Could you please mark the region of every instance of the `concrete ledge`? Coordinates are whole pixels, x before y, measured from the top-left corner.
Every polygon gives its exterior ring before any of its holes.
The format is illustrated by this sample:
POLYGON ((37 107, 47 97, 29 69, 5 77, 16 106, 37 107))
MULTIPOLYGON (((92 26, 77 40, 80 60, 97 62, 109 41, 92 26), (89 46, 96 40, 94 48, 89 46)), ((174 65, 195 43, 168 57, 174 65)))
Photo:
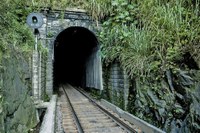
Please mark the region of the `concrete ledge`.
POLYGON ((40 132, 38 133, 54 133, 55 127, 54 128, 55 124, 56 106, 57 96, 58 95, 53 95, 47 108, 46 113, 43 120, 40 130, 40 132))
POLYGON ((42 108, 48 108, 48 107, 50 103, 51 102, 40 102, 42 103, 38 103, 35 105, 37 109, 42 108))
POLYGON ((115 113, 119 115, 122 118, 139 127, 140 127, 141 130, 145 133, 165 133, 165 132, 158 128, 152 125, 129 113, 124 111, 118 107, 114 105, 103 99, 101 99, 101 104, 107 108, 111 110, 115 113))

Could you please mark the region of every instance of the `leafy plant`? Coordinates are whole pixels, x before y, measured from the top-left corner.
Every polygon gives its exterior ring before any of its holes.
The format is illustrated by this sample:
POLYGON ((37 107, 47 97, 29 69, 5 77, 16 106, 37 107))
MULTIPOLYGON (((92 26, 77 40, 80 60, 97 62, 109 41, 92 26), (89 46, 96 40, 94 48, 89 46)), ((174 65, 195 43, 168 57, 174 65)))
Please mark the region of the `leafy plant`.
POLYGON ((199 127, 198 123, 199 119, 197 108, 194 104, 199 104, 199 100, 195 100, 193 92, 196 92, 198 87, 193 87, 199 83, 198 80, 194 80, 195 75, 191 73, 183 74, 183 71, 189 71, 193 69, 198 73, 199 67, 199 54, 198 45, 200 42, 199 36, 200 32, 199 24, 200 16, 200 1, 198 0, 192 2, 185 0, 166 1, 154 0, 137 1, 119 0, 114 0, 110 3, 113 6, 112 10, 106 20, 103 22, 102 29, 99 36, 101 41, 102 46, 101 46, 103 61, 105 64, 109 64, 116 60, 120 62, 124 69, 129 75, 131 81, 130 85, 134 81, 134 85, 130 88, 130 92, 128 107, 129 111, 139 117, 153 124, 162 128, 168 132, 178 130, 181 132, 199 132, 199 127), (183 84, 183 78, 185 82, 183 84), (193 109, 191 113, 191 108, 193 109))

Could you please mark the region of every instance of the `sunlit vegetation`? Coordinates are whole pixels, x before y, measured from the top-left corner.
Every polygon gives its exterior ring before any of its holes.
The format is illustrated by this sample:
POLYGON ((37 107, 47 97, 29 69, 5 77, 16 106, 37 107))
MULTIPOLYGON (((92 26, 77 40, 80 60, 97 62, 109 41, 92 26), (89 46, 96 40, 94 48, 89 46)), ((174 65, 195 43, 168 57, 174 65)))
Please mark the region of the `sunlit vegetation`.
POLYGON ((104 63, 108 65, 114 61, 119 61, 131 79, 130 84, 130 91, 128 109, 130 112, 143 119, 159 127, 168 132, 172 131, 187 132, 200 132, 199 91, 199 81, 200 75, 199 71, 200 63, 200 53, 199 47, 200 41, 200 1, 174 0, 163 1, 157 0, 132 1, 124 0, 114 0, 111 2, 112 6, 112 10, 111 12, 103 23, 100 35, 102 47, 102 55, 104 63))
POLYGON ((25 51, 30 51, 33 45, 33 39, 31 31, 27 27, 25 23, 25 19, 28 14, 33 11, 39 11, 43 8, 65 10, 68 8, 77 8, 84 9, 89 12, 95 20, 102 22, 102 27, 99 36, 101 43, 101 50, 104 65, 108 65, 117 60, 126 71, 130 78, 130 92, 128 110, 135 115, 167 131, 192 132, 200 132, 200 95, 199 84, 200 75, 199 71, 200 63, 200 0, 32 0, 28 1, 18 0, 1 0, 0 13, 0 60, 4 53, 11 45, 25 51))

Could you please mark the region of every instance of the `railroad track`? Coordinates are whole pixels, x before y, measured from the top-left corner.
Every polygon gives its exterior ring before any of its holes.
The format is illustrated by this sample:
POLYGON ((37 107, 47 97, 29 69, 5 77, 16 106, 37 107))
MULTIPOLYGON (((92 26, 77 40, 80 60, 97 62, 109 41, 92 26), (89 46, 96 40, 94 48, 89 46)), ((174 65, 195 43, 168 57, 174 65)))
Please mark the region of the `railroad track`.
POLYGON ((63 126, 65 133, 134 133, 138 132, 138 129, 133 125, 122 120, 115 115, 111 112, 102 107, 94 101, 81 91, 79 91, 70 85, 65 85, 60 88, 60 90, 64 95, 62 96, 63 101, 62 103, 61 110, 63 114, 63 126))

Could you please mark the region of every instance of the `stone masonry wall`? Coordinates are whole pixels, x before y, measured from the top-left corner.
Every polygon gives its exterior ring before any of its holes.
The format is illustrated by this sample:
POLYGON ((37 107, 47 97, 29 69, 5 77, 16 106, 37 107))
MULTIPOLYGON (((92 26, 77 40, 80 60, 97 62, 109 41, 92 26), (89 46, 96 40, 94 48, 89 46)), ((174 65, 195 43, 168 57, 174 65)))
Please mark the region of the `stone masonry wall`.
POLYGON ((32 85, 33 91, 32 89, 32 94, 35 100, 45 101, 43 100, 45 100, 46 92, 46 77, 47 79, 46 75, 47 59, 46 55, 44 53, 40 52, 34 50, 33 52, 32 65, 31 63, 32 69, 32 85))
POLYGON ((38 51, 33 51, 32 58, 32 87, 33 91, 32 89, 32 94, 34 98, 34 100, 38 100, 39 98, 40 91, 39 90, 39 55, 38 51))
POLYGON ((44 47, 48 48, 48 54, 46 62, 47 63, 46 70, 46 92, 49 96, 50 97, 52 95, 53 91, 53 70, 54 50, 54 42, 58 34, 69 27, 76 26, 78 26, 86 28, 90 30, 95 33, 98 29, 99 28, 95 22, 88 16, 86 12, 74 11, 44 11, 42 12, 43 16, 44 23, 43 25, 40 29, 39 27, 40 36, 41 37, 39 37, 44 47))
POLYGON ((3 65, 5 66, 4 71, 2 76, 3 80, 3 87, 4 107, 3 114, 1 114, 1 117, 3 117, 0 128, 0 132, 2 133, 6 132, 7 133, 27 133, 29 129, 35 127, 38 122, 36 116, 36 110, 34 106, 33 101, 30 96, 31 92, 31 72, 29 69, 28 60, 15 50, 12 50, 9 55, 9 56, 4 58, 3 61, 3 65))
POLYGON ((40 51, 40 63, 39 67, 40 77, 40 85, 39 85, 41 89, 41 99, 44 100, 45 100, 46 90, 46 69, 47 65, 46 62, 47 58, 45 54, 42 54, 40 51))
POLYGON ((116 62, 111 65, 110 72, 109 85, 112 91, 111 94, 111 102, 120 107, 124 109, 126 109, 126 108, 128 101, 128 97, 129 87, 128 78, 124 70, 121 68, 119 63, 117 62, 116 62))

